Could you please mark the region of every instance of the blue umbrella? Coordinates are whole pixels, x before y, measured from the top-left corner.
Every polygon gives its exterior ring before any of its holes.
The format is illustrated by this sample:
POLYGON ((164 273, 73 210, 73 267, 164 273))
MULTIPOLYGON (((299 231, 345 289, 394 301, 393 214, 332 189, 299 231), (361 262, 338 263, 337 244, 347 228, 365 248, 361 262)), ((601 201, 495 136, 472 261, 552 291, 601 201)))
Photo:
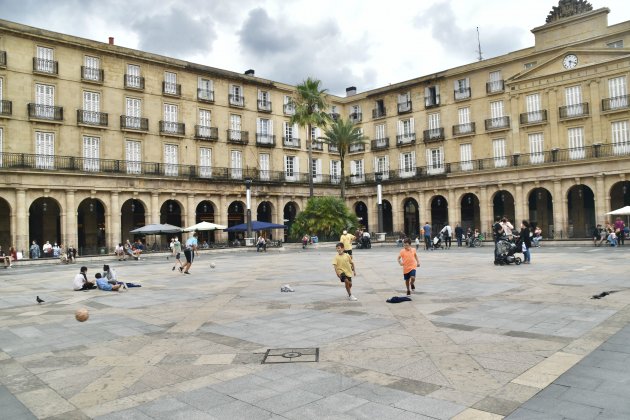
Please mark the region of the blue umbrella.
MULTIPOLYGON (((254 231, 266 230, 279 229, 286 229, 287 226, 279 224, 257 221, 251 221, 251 230, 254 231)), ((237 225, 233 226, 226 229, 223 231, 230 232, 244 232, 248 230, 247 223, 237 225)))

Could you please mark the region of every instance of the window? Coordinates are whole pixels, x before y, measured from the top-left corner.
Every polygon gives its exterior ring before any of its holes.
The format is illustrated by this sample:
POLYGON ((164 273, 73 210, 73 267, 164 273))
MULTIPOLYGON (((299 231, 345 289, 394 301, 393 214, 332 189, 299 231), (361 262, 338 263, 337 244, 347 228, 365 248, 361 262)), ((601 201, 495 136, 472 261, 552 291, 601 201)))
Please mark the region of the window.
POLYGON ((284 95, 283 104, 283 112, 288 115, 293 115, 295 112, 295 110, 293 102, 291 96, 287 95, 284 95))
POLYGON ((385 156, 376 156, 374 159, 374 172, 377 173, 381 173, 382 175, 382 179, 384 180, 389 178, 389 158, 386 154, 385 156))
POLYGON ((470 143, 460 144, 460 162, 461 170, 465 171, 469 171, 473 169, 472 156, 472 146, 470 143))
POLYGON ((285 175, 285 179, 289 181, 297 181, 298 177, 299 170, 298 165, 299 162, 297 156, 285 156, 284 159, 285 169, 284 167, 285 175))
POLYGON ((199 149, 199 176, 203 178, 210 178, 212 175, 212 149, 203 147, 199 149))
POLYGON ((541 111, 541 107, 540 94, 536 93, 537 94, 527 95, 526 98, 526 105, 528 116, 527 122, 531 123, 534 122, 539 122, 543 120, 543 114, 541 111))
POLYGON ((258 93, 258 109, 260 110, 267 111, 271 111, 271 106, 270 95, 268 91, 259 90, 258 93))
POLYGON ((242 155, 241 151, 235 150, 231 150, 231 179, 242 179, 243 174, 242 173, 242 155))
POLYGON ((505 139, 495 139, 492 143, 493 148, 494 164, 495 167, 503 167, 507 166, 507 162, 505 146, 505 139))
POLYGON ((472 133, 473 131, 472 125, 470 121, 470 107, 458 108, 458 119, 459 125, 458 130, 458 134, 463 134, 472 133))
POLYGON ((411 97, 410 92, 406 92, 406 93, 398 95, 398 112, 407 112, 411 111, 411 97))
POLYGON ((132 88, 141 89, 144 87, 142 81, 140 70, 140 66, 129 64, 127 66, 127 72, 125 76, 125 86, 132 88))
POLYGON ((487 93, 491 93, 500 92, 504 90, 504 85, 500 69, 499 71, 494 71, 489 73, 489 81, 487 84, 487 93))
POLYGON ((428 107, 432 107, 440 105, 440 99, 439 86, 431 86, 425 88, 425 107, 430 108, 428 107))
POLYGON ((169 72, 165 72, 164 75, 164 83, 163 92, 167 94, 175 95, 179 94, 177 87, 177 76, 175 73, 169 72))
POLYGON ((126 158, 127 174, 141 174, 141 143, 138 141, 126 140, 126 158))
POLYGON ((428 115, 428 123, 429 139, 438 139, 442 137, 442 131, 440 125, 440 113, 433 113, 428 115))
POLYGON ((530 156, 530 163, 535 164, 544 163, 544 148, 543 133, 533 133, 528 135, 529 142, 530 156))
POLYGON ((43 169, 54 169, 54 133, 46 132, 41 132, 37 131, 36 134, 36 145, 35 149, 36 157, 36 168, 43 169))
POLYGON ((260 154, 259 157, 259 178, 262 180, 269 180, 270 178, 270 155, 268 154, 260 154))
POLYGON ((201 78, 201 76, 198 80, 198 99, 205 101, 214 101, 213 81, 209 79, 201 78))
POLYGON ((469 78, 465 78, 454 81, 454 96, 455 100, 461 100, 470 98, 471 95, 469 78))
POLYGON ((566 108, 567 112, 566 115, 567 117, 578 116, 583 115, 583 110, 581 94, 581 90, 580 86, 574 86, 565 88, 565 94, 566 108))
POLYGON ((164 174, 167 176, 178 176, 178 145, 166 144, 164 146, 164 165, 165 163, 164 174))
POLYGON ((4 128, 0 127, 0 167, 4 166, 3 165, 3 129, 4 128))
POLYGON ((351 109, 352 109, 352 111, 350 115, 350 119, 354 122, 360 122, 362 119, 362 115, 361 106, 359 105, 353 105, 351 109))
POLYGON ((415 152, 409 152, 407 153, 401 153, 400 155, 399 176, 402 178, 407 177, 414 176, 416 172, 415 152))
POLYGON ((568 128, 569 152, 569 158, 572 160, 585 158, 584 141, 584 131, 583 127, 578 127, 574 128, 568 128))
POLYGON ((231 114, 230 117, 230 134, 229 139, 231 140, 240 141, 242 137, 241 134, 241 115, 231 114))
POLYGON ((314 182, 322 182, 322 160, 318 158, 319 159, 312 159, 311 171, 311 175, 313 179, 314 182))
POLYGON ((84 56, 84 67, 82 77, 87 80, 99 81, 101 80, 100 67, 100 59, 96 57, 88 56, 84 56))
POLYGON ((505 126, 505 122, 503 117, 504 109, 504 105, 503 101, 493 101, 495 102, 490 102, 490 106, 491 118, 487 127, 491 129, 494 128, 500 128, 505 126))
POLYGON ((299 141, 298 128, 297 124, 291 124, 287 121, 284 122, 284 144, 296 147, 299 147, 299 141))
POLYGON ((355 160, 351 161, 351 182, 354 183, 364 182, 365 178, 364 177, 364 161, 365 160, 361 159, 359 160, 355 160))
POLYGON ((212 137, 211 122, 211 111, 203 109, 199 109, 199 120, 198 135, 207 138, 212 137))
POLYGON ((341 162, 337 160, 331 160, 330 163, 330 177, 331 183, 339 183, 341 178, 341 162))
POLYGON ((273 127, 272 120, 268 119, 261 118, 257 118, 257 142, 264 144, 273 144, 273 127))
POLYGON ((230 88, 229 100, 231 105, 242 106, 240 107, 244 106, 244 99, 242 95, 242 91, 241 86, 237 85, 231 85, 230 88))
POLYGON ((35 70, 41 72, 54 74, 56 73, 54 60, 53 49, 45 47, 38 46, 36 52, 36 63, 35 70))
POLYGON ((82 122, 90 124, 99 124, 100 120, 99 116, 100 108, 100 94, 96 92, 83 91, 83 105, 82 122))
POLYGON ((173 133, 178 133, 178 106, 171 104, 165 104, 163 109, 164 113, 163 130, 164 132, 173 133))
POLYGON ((83 170, 90 172, 99 172, 99 167, 100 151, 99 149, 100 141, 99 137, 85 136, 83 138, 83 170))
POLYGON ((623 40, 618 40, 606 44, 607 47, 610 48, 623 48, 624 46, 623 40))
POLYGON ((537 63, 536 61, 532 61, 534 62, 529 62, 524 64, 524 68, 527 69, 533 68, 537 63))
POLYGON ((377 124, 379 125, 375 125, 375 137, 376 147, 379 148, 386 147, 388 146, 387 142, 386 133, 386 124, 377 124))
POLYGON ((54 95, 55 91, 54 86, 41 84, 36 84, 35 109, 35 117, 39 118, 50 119, 54 119, 55 112, 54 111, 54 95))
POLYGON ((375 101, 375 108, 373 112, 373 118, 378 118, 386 116, 386 110, 383 99, 380 99, 375 101))
POLYGON ((438 147, 440 148, 428 149, 426 150, 427 166, 427 172, 429 175, 443 173, 444 171, 444 158, 443 147, 438 147))
POLYGON ((626 77, 616 77, 608 80, 608 84, 610 101, 610 109, 623 108, 628 107, 628 100, 626 82, 626 77))
POLYGON ((139 99, 126 97, 126 127, 130 128, 139 129, 141 128, 141 100, 139 99))
POLYGON ((410 119, 399 120, 398 125, 398 143, 410 143, 415 141, 414 118, 408 118, 410 119))
POLYGON ((630 140, 628 134, 628 120, 624 121, 620 121, 611 123, 612 134, 612 138, 613 154, 618 155, 623 155, 630 154, 630 140))

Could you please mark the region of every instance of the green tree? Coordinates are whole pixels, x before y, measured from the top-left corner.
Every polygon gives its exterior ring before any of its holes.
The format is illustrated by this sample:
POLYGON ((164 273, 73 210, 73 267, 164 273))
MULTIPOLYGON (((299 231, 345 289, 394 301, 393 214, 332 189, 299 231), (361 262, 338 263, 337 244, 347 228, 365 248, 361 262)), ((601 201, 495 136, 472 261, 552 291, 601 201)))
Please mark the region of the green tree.
POLYGON ((358 227, 359 221, 356 215, 350 212, 341 198, 335 197, 314 197, 308 200, 306 208, 298 215, 291 226, 290 235, 293 238, 299 238, 305 234, 321 236, 326 238, 339 236, 344 229, 353 230, 358 227))
POLYGON ((345 200, 345 159, 351 146, 364 143, 366 142, 367 138, 363 135, 362 130, 355 126, 353 122, 350 119, 344 120, 340 118, 332 123, 325 131, 322 140, 326 143, 336 148, 340 158, 341 174, 340 184, 341 188, 341 198, 345 200))
POLYGON ((327 107, 326 96, 326 89, 320 89, 321 81, 309 77, 296 87, 297 91, 292 99, 295 111, 294 115, 290 118, 290 124, 296 124, 307 129, 306 136, 306 141, 308 153, 308 171, 307 175, 309 182, 309 198, 313 197, 312 157, 312 142, 311 135, 313 126, 323 128, 328 124, 330 118, 326 111, 327 107))

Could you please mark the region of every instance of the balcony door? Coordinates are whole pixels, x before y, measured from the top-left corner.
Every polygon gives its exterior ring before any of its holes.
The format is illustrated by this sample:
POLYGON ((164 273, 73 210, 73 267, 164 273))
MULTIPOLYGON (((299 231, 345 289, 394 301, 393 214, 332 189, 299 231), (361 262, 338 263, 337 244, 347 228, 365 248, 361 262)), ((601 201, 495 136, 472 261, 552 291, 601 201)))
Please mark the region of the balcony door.
POLYGON ((40 118, 53 119, 54 117, 54 86, 41 84, 36 84, 36 95, 35 99, 36 103, 36 117, 40 118))
POLYGON ((537 122, 542 121, 541 105, 540 100, 540 95, 538 94, 526 95, 526 104, 528 116, 528 122, 537 122))
POLYGON ((94 124, 98 124, 99 120, 98 118, 98 114, 100 111, 100 94, 95 92, 84 91, 83 96, 83 122, 94 124))
POLYGON ((84 171, 93 172, 99 171, 100 147, 100 140, 98 137, 88 136, 83 136, 83 145, 84 171))
POLYGON ((567 109, 567 116, 579 116, 583 114, 581 90, 580 86, 574 86, 565 88, 565 98, 567 109))
POLYGON ((610 103, 611 109, 619 108, 623 108, 628 106, 628 102, 626 82, 626 77, 618 77, 608 80, 609 94, 611 101, 610 103))
POLYGON ((36 167, 40 169, 54 169, 54 133, 46 132, 39 132, 39 130, 36 134, 36 145, 35 149, 36 153, 36 167))
POLYGON ((127 127, 131 128, 140 129, 141 107, 141 100, 133 98, 126 98, 126 119, 127 127))

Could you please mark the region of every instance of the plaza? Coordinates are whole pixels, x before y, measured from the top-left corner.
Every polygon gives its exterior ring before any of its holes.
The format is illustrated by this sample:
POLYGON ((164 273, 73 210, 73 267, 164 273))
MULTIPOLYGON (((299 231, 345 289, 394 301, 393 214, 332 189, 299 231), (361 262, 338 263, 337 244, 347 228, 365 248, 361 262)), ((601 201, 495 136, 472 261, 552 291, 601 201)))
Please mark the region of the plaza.
POLYGON ((80 259, 73 265, 22 262, 0 272, 0 417, 8 419, 316 419, 324 418, 347 419, 600 419, 629 418, 630 302, 627 271, 628 251, 625 247, 549 246, 534 249, 530 266, 493 266, 491 246, 419 252, 421 266, 412 301, 389 305, 386 298, 404 294, 404 283, 396 258, 400 249, 390 244, 353 251, 357 269, 353 290, 359 301, 350 303, 332 268, 333 244, 327 243, 304 249, 290 244, 263 254, 247 249, 202 252, 193 264, 190 277, 171 270, 173 260, 158 252, 139 261, 118 262, 112 256, 80 259), (89 278, 109 263, 123 280, 143 285, 124 292, 72 291, 72 277, 86 264, 89 278), (74 320, 75 309, 88 308, 91 318, 82 324, 74 320), (615 290, 603 299, 591 299, 592 295, 615 290), (279 290, 288 283, 296 291, 284 293, 279 290), (46 301, 37 305, 36 295, 46 301))

